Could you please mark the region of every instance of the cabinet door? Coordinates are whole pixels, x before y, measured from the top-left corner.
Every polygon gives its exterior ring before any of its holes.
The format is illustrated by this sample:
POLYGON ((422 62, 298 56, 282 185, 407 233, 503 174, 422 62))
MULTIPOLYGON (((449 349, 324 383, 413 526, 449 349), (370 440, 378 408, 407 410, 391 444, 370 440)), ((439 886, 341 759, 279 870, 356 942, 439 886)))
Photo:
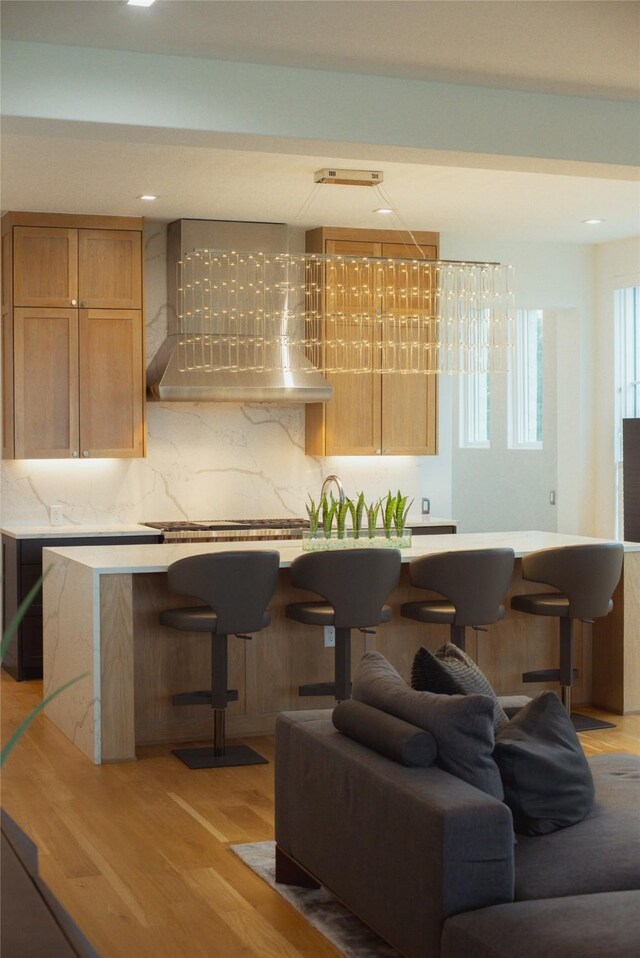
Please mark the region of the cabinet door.
MULTIPOLYGON (((325 410, 325 455, 379 455, 381 448, 380 387, 380 374, 377 367, 377 351, 373 350, 373 368, 361 373, 347 372, 327 373, 326 377, 333 387, 334 393, 325 410)), ((366 283, 356 272, 358 267, 353 265, 353 277, 349 267, 342 276, 342 284, 328 282, 325 295, 327 322, 325 334, 329 340, 340 344, 335 351, 338 368, 346 362, 350 367, 356 361, 359 341, 367 340, 375 342, 377 333, 373 322, 359 322, 353 318, 358 312, 368 315, 375 315, 377 308, 377 290, 374 276, 370 275, 366 283)), ((379 257, 381 252, 380 244, 370 242, 326 241, 326 253, 362 257, 379 257)), ((329 349, 329 363, 333 351, 329 349)))
MULTIPOLYGON (((407 455, 435 455, 437 451, 437 407, 438 377, 436 372, 382 373, 382 454, 407 455)), ((396 287, 385 307, 390 314, 402 319, 399 328, 403 330, 399 339, 416 346, 420 353, 419 361, 424 364, 425 370, 437 365, 434 340, 436 327, 432 318, 435 312, 435 270, 420 268, 412 261, 419 260, 419 251, 415 246, 384 242, 383 255, 402 261, 387 278, 386 287, 396 287)), ((426 259, 435 259, 436 247, 422 246, 426 259)))
POLYGON ((388 373, 382 375, 382 453, 388 455, 436 455, 437 449, 437 375, 422 373, 388 373))
POLYGON ((80 438, 81 456, 124 457, 144 456, 144 393, 142 351, 143 333, 141 312, 130 310, 80 310, 80 438))
POLYGON ((15 458, 67 458, 78 452, 78 313, 75 309, 16 308, 14 313, 15 458))
POLYGON ((98 230, 80 229, 79 234, 79 298, 81 307, 96 308, 142 309, 141 259, 141 233, 136 231, 98 230))
POLYGON ((78 251, 76 230, 63 228, 25 227, 14 227, 14 306, 68 307, 76 305, 78 293, 77 282, 78 251))
POLYGON ((405 258, 410 259, 421 259, 421 252, 427 260, 437 260, 437 247, 434 245, 422 245, 416 246, 409 237, 406 243, 394 242, 395 243, 385 242, 382 245, 382 256, 387 257, 401 259, 405 258))

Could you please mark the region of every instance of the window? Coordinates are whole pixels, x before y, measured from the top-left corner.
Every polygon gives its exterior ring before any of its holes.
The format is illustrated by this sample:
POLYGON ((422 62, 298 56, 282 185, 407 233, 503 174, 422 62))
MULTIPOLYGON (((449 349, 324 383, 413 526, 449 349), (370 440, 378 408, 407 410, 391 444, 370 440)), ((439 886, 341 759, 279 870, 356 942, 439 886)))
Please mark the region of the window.
POLYGON ((515 327, 515 347, 513 357, 512 368, 509 374, 509 448, 518 449, 541 449, 543 444, 543 313, 541 309, 516 310, 515 327))
POLYGON ((490 410, 490 379, 486 370, 460 374, 459 381, 460 421, 460 446, 470 448, 486 448, 490 446, 489 432, 490 410))
POLYGON ((627 418, 640 418, 640 286, 635 286, 614 290, 614 312, 616 332, 616 386, 617 390, 616 413, 616 445, 615 454, 617 463, 621 462, 623 457, 622 446, 622 419, 627 418))

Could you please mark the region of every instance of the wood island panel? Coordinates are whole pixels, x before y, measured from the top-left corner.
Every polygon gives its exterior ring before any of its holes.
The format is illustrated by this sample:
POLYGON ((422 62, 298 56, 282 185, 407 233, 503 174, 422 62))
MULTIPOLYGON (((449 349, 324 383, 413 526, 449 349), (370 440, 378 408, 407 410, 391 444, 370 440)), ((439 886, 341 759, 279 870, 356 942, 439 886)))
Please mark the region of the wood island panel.
MULTIPOLYGON (((158 620, 161 610, 197 602, 169 593, 165 568, 181 556, 232 546, 141 545, 139 557, 129 558, 135 546, 44 550, 45 564, 54 570, 45 583, 45 692, 86 670, 89 675, 47 706, 46 714, 94 763, 132 759, 138 746, 189 741, 209 742, 213 731, 209 706, 173 706, 173 694, 210 687, 209 636, 161 627, 158 620)), ((324 646, 322 629, 304 625, 285 617, 286 604, 314 596, 291 586, 289 565, 300 549, 290 543, 279 543, 281 562, 278 587, 270 604, 271 624, 248 641, 229 636, 229 687, 238 689, 238 701, 229 703, 227 729, 230 738, 273 733, 276 715, 283 710, 333 708, 332 698, 299 696, 299 685, 333 680, 334 652, 324 646)), ((575 705, 594 704, 620 714, 640 710, 640 551, 626 550, 622 581, 614 597, 614 613, 592 625, 577 625, 574 662, 579 674, 572 693, 575 705)), ((421 645, 433 651, 448 640, 448 628, 404 619, 400 613, 401 603, 430 595, 410 586, 408 559, 426 553, 495 545, 498 538, 521 554, 555 544, 569 545, 598 540, 543 533, 506 533, 426 537, 404 556, 399 584, 387 601, 392 608, 392 620, 369 633, 352 632, 352 667, 354 671, 364 651, 379 650, 408 681, 415 652, 421 645)), ((557 683, 522 683, 522 672, 559 666, 558 619, 515 612, 508 607, 512 593, 539 591, 539 585, 521 580, 521 561, 517 558, 503 620, 478 633, 467 629, 467 649, 499 694, 534 694, 547 687, 558 690, 557 683)))

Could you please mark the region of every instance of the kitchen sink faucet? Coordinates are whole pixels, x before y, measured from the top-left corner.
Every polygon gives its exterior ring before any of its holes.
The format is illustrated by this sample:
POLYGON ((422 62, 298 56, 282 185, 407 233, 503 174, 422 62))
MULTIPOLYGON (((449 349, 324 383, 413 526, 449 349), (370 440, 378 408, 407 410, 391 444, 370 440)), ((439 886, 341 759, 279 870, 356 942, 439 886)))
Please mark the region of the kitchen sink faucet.
POLYGON ((328 486, 333 482, 336 486, 338 491, 340 506, 345 502, 345 495, 343 485, 339 477, 332 473, 325 478, 322 484, 320 496, 321 501, 326 492, 328 486))

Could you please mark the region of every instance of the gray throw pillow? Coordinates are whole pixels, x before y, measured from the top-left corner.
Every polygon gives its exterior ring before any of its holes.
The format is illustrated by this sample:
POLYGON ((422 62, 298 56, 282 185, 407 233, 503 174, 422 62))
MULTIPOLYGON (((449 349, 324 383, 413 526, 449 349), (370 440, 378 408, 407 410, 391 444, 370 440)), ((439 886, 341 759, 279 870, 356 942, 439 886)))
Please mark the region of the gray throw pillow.
POLYGON ((580 822, 592 808, 594 800, 594 786, 591 771, 571 721, 556 693, 547 690, 530 701, 496 737, 494 757, 500 769, 505 793, 505 801, 512 811, 515 832, 525 835, 543 835, 580 822))
POLYGON ((420 648, 414 658, 411 675, 411 685, 413 689, 443 694, 481 694, 489 696, 494 701, 494 728, 496 733, 509 723, 508 717, 502 708, 492 687, 484 674, 470 657, 453 643, 448 642, 434 653, 424 648, 420 648))
POLYGON ((437 748, 435 740, 431 734, 392 715, 358 701, 351 699, 339 703, 333 711, 333 724, 339 731, 364 745, 401 764, 414 767, 426 767, 432 765, 437 755, 437 748))
POLYGON ((436 763, 445 770, 500 800, 504 797, 499 771, 492 757, 494 744, 493 703, 489 696, 479 695, 460 696, 454 695, 440 695, 411 689, 389 662, 379 652, 367 652, 361 660, 354 676, 352 695, 353 699, 382 710, 431 733, 436 741, 438 752, 436 763))

